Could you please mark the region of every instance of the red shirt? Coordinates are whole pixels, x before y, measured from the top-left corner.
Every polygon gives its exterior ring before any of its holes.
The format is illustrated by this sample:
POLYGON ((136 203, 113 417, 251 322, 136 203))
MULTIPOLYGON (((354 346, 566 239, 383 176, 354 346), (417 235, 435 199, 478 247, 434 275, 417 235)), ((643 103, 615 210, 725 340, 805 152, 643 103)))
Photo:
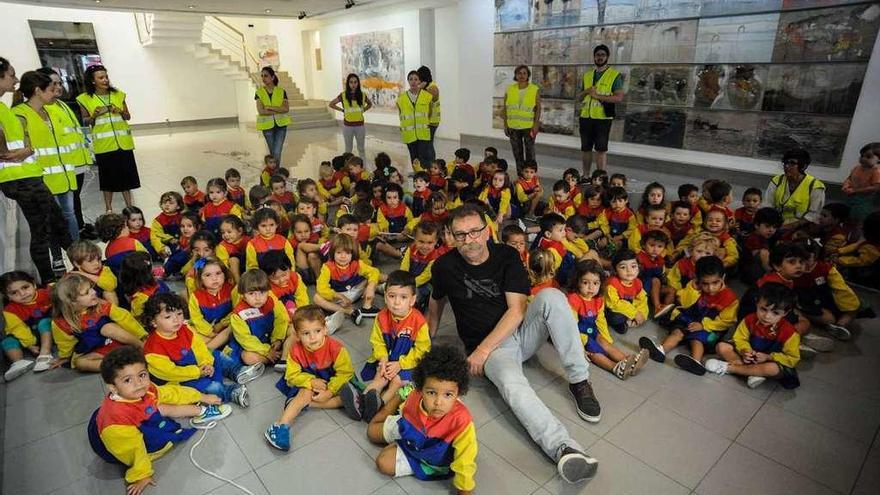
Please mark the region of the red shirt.
POLYGON ((776 272, 766 274, 759 279, 756 283, 757 287, 762 287, 766 283, 772 282, 777 283, 783 284, 789 288, 794 288, 794 281, 786 279, 776 272))
POLYGON ((184 204, 187 206, 198 205, 200 206, 205 204, 206 197, 205 193, 201 191, 197 191, 194 195, 186 194, 183 196, 184 204))
POLYGON ((645 270, 660 268, 662 269, 665 265, 665 256, 659 256, 652 258, 644 251, 640 251, 636 256, 638 264, 645 270))
POLYGON ((542 282, 531 287, 530 292, 530 296, 534 297, 542 290, 549 288, 554 288, 559 289, 560 287, 558 283, 555 279, 551 279, 546 281, 542 282))

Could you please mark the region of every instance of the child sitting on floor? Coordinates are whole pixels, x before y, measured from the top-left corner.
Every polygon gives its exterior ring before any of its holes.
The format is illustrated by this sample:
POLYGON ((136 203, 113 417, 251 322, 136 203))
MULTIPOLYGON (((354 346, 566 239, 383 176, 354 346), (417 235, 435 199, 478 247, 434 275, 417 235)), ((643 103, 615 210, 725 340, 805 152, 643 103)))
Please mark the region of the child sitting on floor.
POLYGON ((878 260, 880 260, 880 211, 875 211, 867 216, 863 224, 863 239, 839 248, 836 254, 832 259, 839 268, 846 270, 846 274, 852 274, 854 278, 874 288, 880 287, 875 277, 871 283, 871 276, 876 277, 880 270, 878 270, 878 260))
POLYGON ((556 257, 549 249, 539 247, 530 253, 527 269, 530 281, 530 292, 527 300, 531 302, 538 293, 545 289, 551 288, 560 289, 560 285, 556 279, 557 269, 556 257))
POLYGON ((815 228, 811 233, 813 237, 817 237, 823 248, 822 253, 823 257, 829 257, 837 253, 840 248, 846 244, 848 234, 845 228, 850 216, 850 208, 846 205, 842 203, 826 203, 820 212, 815 228))
POLYGON ((346 234, 338 234, 334 236, 329 255, 330 261, 322 265, 316 284, 315 304, 331 313, 341 312, 351 317, 356 325, 360 325, 362 318, 374 318, 380 312, 372 306, 376 287, 379 281, 380 275, 379 270, 354 258, 358 251, 356 241, 346 234), (363 296, 364 301, 362 307, 358 309, 353 306, 363 296))
POLYGON ((811 239, 796 241, 807 252, 802 275, 794 280, 794 288, 798 298, 798 308, 811 322, 825 327, 826 331, 836 339, 845 341, 851 339, 851 333, 848 327, 855 318, 862 302, 831 262, 820 259, 822 247, 819 243, 811 239))
POLYGON ((523 166, 521 176, 516 182, 515 187, 515 198, 526 220, 536 221, 536 210, 543 194, 543 188, 537 175, 538 164, 533 160, 526 160, 523 166))
POLYGON ((238 284, 238 289, 241 299, 234 308, 230 318, 230 325, 232 329, 232 339, 228 345, 232 350, 230 357, 241 360, 246 365, 261 363, 266 364, 273 364, 281 358, 282 345, 285 339, 289 323, 288 313, 282 304, 271 294, 267 275, 262 270, 257 269, 244 272, 238 284))
MULTIPOLYGON (((146 248, 136 239, 129 237, 128 227, 125 217, 120 214, 112 213, 102 215, 96 219, 95 226, 100 240, 106 243, 104 254, 105 259, 104 263, 112 272, 116 277, 118 275, 122 260, 127 254, 138 251, 147 252, 146 248)), ((93 273, 93 275, 98 275, 98 273, 93 273)))
POLYGON ((52 363, 51 298, 48 288, 38 288, 32 275, 22 271, 11 271, 0 276, 0 293, 3 304, 3 315, 5 322, 5 336, 0 343, 10 365, 4 376, 7 383, 22 375, 32 368, 36 373, 50 369, 52 363), (36 357, 36 362, 25 358, 24 350, 36 357))
POLYGON ((187 176, 182 179, 180 184, 184 191, 183 204, 186 210, 199 213, 202 207, 205 205, 206 197, 205 193, 199 190, 197 180, 192 176, 187 176))
POLYGON ((231 215, 241 218, 243 214, 241 207, 227 198, 227 185, 225 180, 218 177, 208 181, 206 189, 207 189, 208 202, 201 210, 201 217, 204 223, 204 228, 210 231, 216 236, 220 236, 220 226, 224 216, 231 215))
POLYGON ((218 258, 224 258, 228 259, 228 266, 231 274, 234 281, 237 281, 245 266, 245 255, 247 244, 250 239, 245 233, 245 225, 243 221, 240 217, 233 215, 227 215, 221 220, 220 227, 220 232, 221 240, 216 249, 218 258))
POLYGON ((162 258, 166 258, 177 250, 180 233, 180 222, 182 215, 181 211, 183 203, 181 195, 175 191, 169 191, 161 195, 159 204, 161 211, 154 219, 151 224, 150 231, 150 242, 155 250, 162 258))
POLYGON ((647 295, 638 276, 639 270, 636 253, 628 249, 622 249, 616 253, 612 261, 613 274, 609 279, 605 286, 604 296, 606 319, 610 327, 619 334, 625 334, 629 328, 638 327, 646 321, 648 313, 647 295))
POLYGON ((740 278, 746 284, 751 285, 766 272, 771 271, 769 260, 769 253, 776 241, 778 229, 782 226, 783 220, 782 214, 774 208, 770 207, 759 208, 753 219, 753 230, 745 239, 743 247, 743 255, 740 262, 740 278))
POLYGON ((624 242, 628 239, 631 233, 637 226, 636 217, 627 205, 628 201, 628 194, 623 187, 611 187, 608 191, 609 206, 599 217, 599 225, 604 235, 614 246, 618 247, 623 246, 624 242))
POLYGON ((735 210, 734 215, 735 222, 734 225, 737 239, 745 239, 754 229, 754 217, 761 205, 762 199, 762 193, 760 189, 754 188, 747 188, 743 194, 742 201, 743 206, 735 210))
POLYGON ((123 261, 119 279, 120 293, 125 297, 131 309, 132 316, 139 320, 142 314, 145 303, 153 294, 172 292, 163 281, 156 280, 152 272, 151 260, 148 253, 140 252, 130 253, 123 261))
POLYGON ((517 225, 511 224, 506 226, 502 229, 501 236, 503 243, 512 247, 518 252, 522 261, 525 266, 528 266, 528 263, 530 255, 527 246, 527 235, 525 231, 517 225))
POLYGON ((695 279, 696 275, 696 270, 695 265, 698 260, 706 256, 715 256, 720 244, 717 238, 708 233, 700 233, 693 238, 689 250, 689 256, 679 259, 667 273, 667 282, 670 288, 676 291, 676 293, 686 287, 690 281, 695 279))
POLYGON ((100 247, 88 240, 79 240, 73 242, 66 252, 74 268, 70 273, 77 273, 91 280, 95 285, 98 296, 114 304, 119 305, 119 301, 116 292, 118 281, 116 276, 109 266, 105 266, 102 262, 100 247))
POLYGON ((209 257, 194 263, 195 275, 195 288, 189 294, 188 305, 191 328, 204 340, 208 348, 212 350, 223 348, 229 340, 231 332, 230 323, 230 316, 234 306, 239 300, 239 296, 235 288, 235 282, 232 278, 226 266, 218 259, 209 257))
POLYGON ((551 196, 549 202, 546 213, 555 213, 560 215, 565 219, 576 213, 576 206, 570 197, 571 187, 567 181, 559 180, 554 183, 551 196))
POLYGON ((246 192, 242 186, 241 188, 241 173, 235 168, 230 168, 225 171, 224 177, 227 187, 227 198, 241 208, 242 212, 249 207, 249 203, 246 192))
POLYGON ((435 260, 445 253, 445 248, 438 246, 441 226, 433 222, 425 221, 420 223, 415 227, 413 244, 406 249, 399 268, 415 277, 416 289, 416 308, 423 312, 427 309, 428 301, 431 291, 432 268, 435 260))
POLYGON ((145 218, 142 210, 135 206, 128 206, 122 210, 122 214, 126 221, 126 225, 128 228, 128 236, 137 240, 144 246, 154 260, 158 260, 158 254, 153 247, 151 241, 151 229, 145 226, 145 218))
POLYGON ((648 295, 654 312, 653 318, 658 319, 674 308, 673 302, 675 298, 675 291, 667 285, 665 274, 666 270, 664 253, 669 242, 669 236, 663 230, 648 230, 641 240, 642 248, 637 255, 637 260, 639 264, 639 276, 645 291, 648 295))
POLYGON ((247 242, 245 259, 246 263, 246 270, 251 270, 259 267, 260 260, 270 251, 282 251, 290 259, 292 264, 296 264, 295 253, 289 241, 283 236, 277 233, 279 222, 278 214, 272 208, 262 207, 255 212, 252 222, 255 228, 255 235, 247 242))

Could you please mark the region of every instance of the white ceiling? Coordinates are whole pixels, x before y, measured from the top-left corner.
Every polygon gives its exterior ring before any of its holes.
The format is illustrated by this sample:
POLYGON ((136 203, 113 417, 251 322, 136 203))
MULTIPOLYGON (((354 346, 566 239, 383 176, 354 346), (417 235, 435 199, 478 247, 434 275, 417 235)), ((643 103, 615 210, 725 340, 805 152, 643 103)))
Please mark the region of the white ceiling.
MULTIPOLYGON (((95 9, 132 10, 151 12, 171 11, 208 13, 213 14, 282 17, 296 17, 303 10, 310 16, 342 11, 347 0, 99 0, 11 0, 14 2, 50 6, 95 9)), ((355 0, 357 5, 351 9, 353 13, 356 9, 388 5, 394 3, 401 3, 406 0, 355 0)))

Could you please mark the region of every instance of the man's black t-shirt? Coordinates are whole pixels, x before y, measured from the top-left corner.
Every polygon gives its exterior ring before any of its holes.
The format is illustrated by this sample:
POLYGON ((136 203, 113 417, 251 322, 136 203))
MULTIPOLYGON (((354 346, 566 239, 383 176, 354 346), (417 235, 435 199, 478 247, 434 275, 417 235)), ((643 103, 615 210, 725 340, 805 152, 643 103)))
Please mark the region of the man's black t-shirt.
POLYGON ((508 308, 505 293, 510 292, 528 295, 530 287, 528 277, 519 255, 511 246, 494 244, 489 246, 489 259, 480 265, 469 265, 457 250, 453 250, 436 260, 432 269, 432 298, 437 299, 448 298, 454 314, 459 335, 468 352, 472 352, 494 328, 508 308))

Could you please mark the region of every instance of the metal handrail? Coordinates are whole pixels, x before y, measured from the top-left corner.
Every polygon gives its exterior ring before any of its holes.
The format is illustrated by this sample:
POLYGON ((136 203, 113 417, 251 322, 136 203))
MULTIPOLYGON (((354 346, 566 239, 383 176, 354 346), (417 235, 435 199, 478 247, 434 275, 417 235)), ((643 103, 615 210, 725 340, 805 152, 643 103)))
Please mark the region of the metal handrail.
POLYGON ((240 60, 240 61, 254 82, 259 84, 259 74, 260 66, 259 61, 248 45, 244 34, 232 25, 216 16, 206 16, 206 27, 204 32, 208 34, 215 33, 219 36, 214 41, 228 49, 230 56, 240 60), (213 30, 209 27, 213 25, 213 30))
POLYGON ((151 31, 152 18, 153 14, 152 13, 138 12, 134 12, 133 15, 136 26, 137 33, 139 41, 142 45, 150 41, 152 36, 151 31))

